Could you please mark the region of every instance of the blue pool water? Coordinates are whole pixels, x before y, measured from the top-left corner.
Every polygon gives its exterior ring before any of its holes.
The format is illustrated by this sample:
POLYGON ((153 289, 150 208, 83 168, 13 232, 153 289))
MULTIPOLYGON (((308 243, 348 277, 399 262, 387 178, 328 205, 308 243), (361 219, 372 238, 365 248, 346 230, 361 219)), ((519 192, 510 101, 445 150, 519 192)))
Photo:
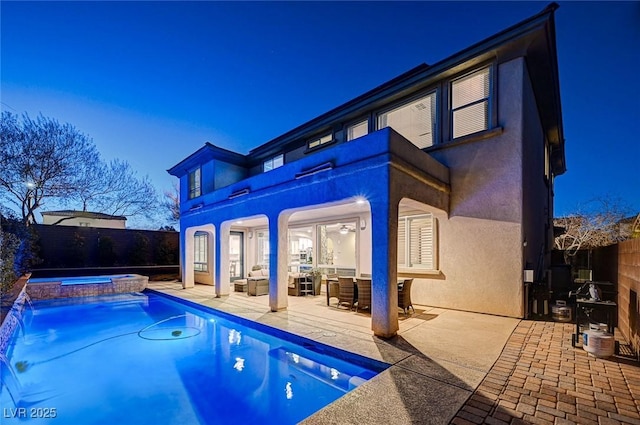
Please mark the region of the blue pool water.
POLYGON ((108 283, 112 282, 112 278, 116 278, 133 277, 130 275, 106 275, 104 276, 74 277, 46 278, 30 278, 29 283, 57 282, 60 281, 62 285, 70 285, 91 284, 95 284, 108 283))
POLYGON ((242 424, 265 423, 290 424, 299 422, 372 377, 387 365, 352 356, 306 340, 293 342, 297 337, 203 307, 152 292, 141 294, 126 294, 33 302, 33 309, 24 310, 21 328, 16 330, 5 357, 0 357, 3 384, 0 391, 1 423, 102 424, 242 424))

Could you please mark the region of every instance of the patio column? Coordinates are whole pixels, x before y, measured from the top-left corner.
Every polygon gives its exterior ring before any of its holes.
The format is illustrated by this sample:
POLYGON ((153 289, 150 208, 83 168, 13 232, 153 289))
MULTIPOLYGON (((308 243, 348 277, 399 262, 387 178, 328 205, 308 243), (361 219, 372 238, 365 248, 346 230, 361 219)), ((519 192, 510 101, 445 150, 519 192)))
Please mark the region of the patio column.
POLYGON ((229 295, 230 289, 229 253, 230 249, 229 244, 231 222, 224 222, 218 226, 218 232, 216 232, 216 243, 213 245, 217 248, 215 251, 215 274, 214 278, 215 292, 217 298, 224 296, 229 295))
POLYGON ((396 335, 399 328, 398 321, 397 294, 397 252, 398 214, 399 202, 394 199, 385 199, 380 202, 371 202, 372 256, 372 329, 375 335, 382 338, 390 338, 396 335))
POLYGON ((270 247, 269 270, 269 303, 271 311, 276 311, 286 309, 288 305, 287 287, 288 281, 288 225, 290 214, 282 212, 275 217, 269 214, 269 243, 270 247))
POLYGON ((184 260, 182 263, 183 270, 182 275, 182 283, 183 289, 195 287, 195 273, 193 268, 194 258, 194 238, 196 230, 195 228, 188 228, 184 234, 182 252, 184 252, 184 260))

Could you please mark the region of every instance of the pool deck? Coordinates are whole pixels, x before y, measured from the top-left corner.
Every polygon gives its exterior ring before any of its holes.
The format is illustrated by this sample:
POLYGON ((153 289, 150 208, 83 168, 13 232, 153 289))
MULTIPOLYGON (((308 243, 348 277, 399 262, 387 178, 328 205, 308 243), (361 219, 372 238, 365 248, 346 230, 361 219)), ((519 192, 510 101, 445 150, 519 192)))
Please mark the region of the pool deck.
POLYGON ((149 288, 205 305, 346 350, 388 363, 392 367, 305 420, 303 424, 530 424, 640 424, 640 369, 637 363, 627 358, 595 359, 581 349, 571 347, 572 324, 530 321, 416 305, 416 313, 405 318, 401 312, 398 336, 387 341, 374 337, 370 327, 370 315, 326 306, 326 296, 290 297, 287 311, 271 312, 268 305, 268 296, 250 297, 243 293, 232 292, 228 297, 215 298, 213 287, 204 285, 184 290, 178 282, 149 282, 149 288))

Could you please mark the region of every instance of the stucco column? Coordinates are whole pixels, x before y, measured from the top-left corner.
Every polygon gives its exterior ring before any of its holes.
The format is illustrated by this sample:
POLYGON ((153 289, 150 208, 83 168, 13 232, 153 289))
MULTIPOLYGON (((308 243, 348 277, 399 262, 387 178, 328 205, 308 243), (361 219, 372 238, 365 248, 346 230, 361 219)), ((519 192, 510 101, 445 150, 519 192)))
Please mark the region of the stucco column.
POLYGON ((269 303, 271 311, 276 311, 286 309, 288 305, 288 297, 287 293, 288 283, 288 224, 290 213, 281 213, 276 217, 269 215, 269 241, 270 245, 269 274, 269 303))
POLYGON ((371 202, 372 251, 372 329, 375 335, 382 338, 389 338, 395 336, 399 328, 398 321, 397 294, 397 248, 398 226, 398 201, 386 199, 378 202, 371 202))
POLYGON ((195 273, 193 268, 194 256, 194 236, 197 228, 188 228, 184 233, 184 238, 181 242, 183 247, 184 258, 182 262, 182 283, 183 289, 195 287, 195 273))
POLYGON ((231 223, 229 221, 220 224, 216 233, 215 254, 215 270, 214 281, 216 298, 218 297, 229 295, 230 290, 229 251, 230 250, 229 243, 231 223))

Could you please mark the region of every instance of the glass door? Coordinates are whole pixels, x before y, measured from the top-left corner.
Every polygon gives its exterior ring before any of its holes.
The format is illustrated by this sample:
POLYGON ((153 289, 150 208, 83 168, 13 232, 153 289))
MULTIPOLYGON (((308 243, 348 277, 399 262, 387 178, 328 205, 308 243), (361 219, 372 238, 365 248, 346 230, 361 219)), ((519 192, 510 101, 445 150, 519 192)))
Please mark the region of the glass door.
POLYGON ((230 234, 229 247, 230 269, 230 280, 233 281, 244 278, 244 232, 231 231, 230 234))
POLYGON ((356 235, 357 229, 355 221, 347 221, 333 223, 321 224, 317 226, 318 254, 318 259, 317 266, 323 274, 337 274, 343 276, 356 276, 356 257, 357 249, 356 245, 357 241, 356 235))
POLYGON ((289 228, 289 271, 294 272, 309 272, 313 267, 313 241, 312 226, 307 226, 303 227, 289 228))

